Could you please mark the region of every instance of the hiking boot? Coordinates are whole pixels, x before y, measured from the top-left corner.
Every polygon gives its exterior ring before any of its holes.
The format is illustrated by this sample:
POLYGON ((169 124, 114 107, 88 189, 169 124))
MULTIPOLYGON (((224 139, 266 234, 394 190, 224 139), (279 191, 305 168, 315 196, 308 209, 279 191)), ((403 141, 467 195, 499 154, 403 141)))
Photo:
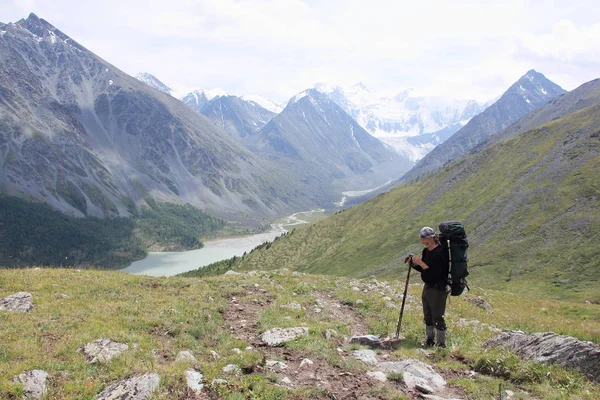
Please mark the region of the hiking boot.
POLYGON ((444 330, 435 329, 436 337, 436 343, 438 347, 442 348, 446 348, 446 331, 444 330))
POLYGON ((434 336, 434 326, 426 326, 426 338, 425 347, 431 347, 435 345, 434 336))

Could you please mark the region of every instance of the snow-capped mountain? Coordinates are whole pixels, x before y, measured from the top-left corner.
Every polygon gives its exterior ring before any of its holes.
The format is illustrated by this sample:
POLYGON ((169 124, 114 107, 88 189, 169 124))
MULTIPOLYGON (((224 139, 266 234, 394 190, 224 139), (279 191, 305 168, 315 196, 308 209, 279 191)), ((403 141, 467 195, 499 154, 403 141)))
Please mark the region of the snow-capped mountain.
POLYGON ((391 97, 381 96, 371 92, 361 83, 348 87, 334 86, 320 83, 315 86, 317 90, 325 93, 370 133, 393 147, 400 153, 410 157, 413 161, 417 161, 443 140, 466 124, 472 117, 484 110, 484 105, 473 100, 467 100, 442 97, 420 97, 412 95, 412 90, 408 90, 391 97), (418 140, 408 140, 409 138, 424 135, 418 140))
POLYGON ((283 110, 282 106, 271 101, 260 95, 243 95, 239 96, 242 100, 253 102, 257 104, 263 108, 273 113, 278 114, 283 110))
POLYGON ((219 88, 212 89, 205 89, 195 90, 189 93, 180 99, 180 100, 189 107, 198 112, 201 112, 202 108, 212 100, 218 97, 223 96, 228 96, 227 92, 219 88))
POLYGON ((144 73, 138 73, 135 78, 144 83, 156 89, 172 96, 173 96, 173 89, 168 86, 162 82, 156 77, 152 74, 143 72, 144 73))

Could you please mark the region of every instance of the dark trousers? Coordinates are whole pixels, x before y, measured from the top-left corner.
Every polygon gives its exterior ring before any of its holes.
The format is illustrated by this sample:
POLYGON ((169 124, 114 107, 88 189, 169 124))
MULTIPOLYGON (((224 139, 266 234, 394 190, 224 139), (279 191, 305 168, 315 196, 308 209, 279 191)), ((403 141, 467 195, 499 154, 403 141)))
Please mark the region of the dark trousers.
POLYGON ((424 317, 424 321, 427 326, 433 326, 439 330, 446 330, 446 326, 444 318, 447 296, 445 287, 438 285, 425 284, 422 294, 422 300, 424 317))

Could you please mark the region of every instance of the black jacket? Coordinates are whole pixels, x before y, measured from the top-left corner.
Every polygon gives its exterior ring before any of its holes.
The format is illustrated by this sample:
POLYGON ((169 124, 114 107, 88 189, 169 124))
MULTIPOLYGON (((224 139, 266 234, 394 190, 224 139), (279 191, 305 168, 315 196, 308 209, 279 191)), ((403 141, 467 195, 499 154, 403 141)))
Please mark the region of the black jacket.
POLYGON ((423 249, 421 260, 430 268, 424 270, 423 268, 414 264, 414 268, 421 273, 421 278, 426 284, 439 285, 444 287, 447 284, 448 278, 449 265, 448 252, 438 245, 437 247, 430 251, 426 248, 423 249))

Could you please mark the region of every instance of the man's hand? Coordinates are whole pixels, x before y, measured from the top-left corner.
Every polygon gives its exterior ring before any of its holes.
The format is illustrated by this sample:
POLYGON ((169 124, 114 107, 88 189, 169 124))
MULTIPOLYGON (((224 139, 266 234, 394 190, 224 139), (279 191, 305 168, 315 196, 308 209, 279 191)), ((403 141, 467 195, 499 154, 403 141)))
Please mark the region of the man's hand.
POLYGON ((414 264, 419 266, 424 269, 428 269, 428 266, 424 263, 420 257, 415 255, 415 256, 412 257, 412 261, 414 264))

